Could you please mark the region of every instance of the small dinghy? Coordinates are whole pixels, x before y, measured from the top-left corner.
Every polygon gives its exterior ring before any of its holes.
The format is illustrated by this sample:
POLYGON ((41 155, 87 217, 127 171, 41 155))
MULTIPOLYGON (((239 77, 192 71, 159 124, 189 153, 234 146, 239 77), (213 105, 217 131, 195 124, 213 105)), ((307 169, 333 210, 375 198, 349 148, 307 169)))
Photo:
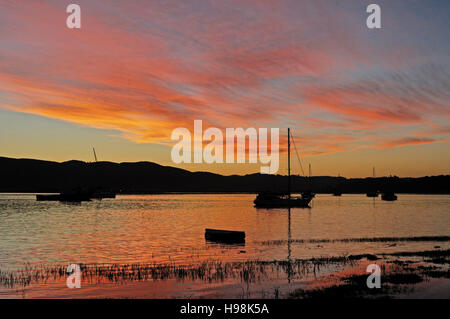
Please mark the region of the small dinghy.
POLYGON ((219 242, 226 243, 244 243, 245 241, 245 232, 239 231, 222 230, 212 229, 205 229, 205 239, 209 241, 219 242))
POLYGON ((382 192, 381 198, 382 200, 387 201, 393 201, 397 200, 397 196, 393 193, 395 192, 384 192, 383 194, 382 192))

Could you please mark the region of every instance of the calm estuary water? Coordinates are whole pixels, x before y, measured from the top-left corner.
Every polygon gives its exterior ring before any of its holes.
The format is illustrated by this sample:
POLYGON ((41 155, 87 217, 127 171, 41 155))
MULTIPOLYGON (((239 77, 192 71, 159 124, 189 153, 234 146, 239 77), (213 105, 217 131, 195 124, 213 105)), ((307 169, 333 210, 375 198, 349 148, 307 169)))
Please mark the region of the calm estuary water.
POLYGON ((311 209, 271 210, 254 208, 252 204, 255 195, 225 194, 120 196, 116 199, 73 204, 54 202, 37 202, 32 194, 0 194, 0 269, 22 268, 24 264, 46 265, 78 263, 195 263, 207 259, 218 259, 228 261, 252 259, 266 260, 310 257, 432 249, 437 245, 449 249, 449 242, 415 241, 384 242, 332 241, 316 242, 307 240, 316 239, 330 240, 356 238, 435 236, 450 236, 450 195, 410 195, 400 194, 397 202, 385 202, 360 195, 345 195, 338 197, 327 195, 318 195, 313 201, 311 209), (239 246, 229 246, 206 242, 204 238, 205 227, 246 231, 246 244, 239 246))

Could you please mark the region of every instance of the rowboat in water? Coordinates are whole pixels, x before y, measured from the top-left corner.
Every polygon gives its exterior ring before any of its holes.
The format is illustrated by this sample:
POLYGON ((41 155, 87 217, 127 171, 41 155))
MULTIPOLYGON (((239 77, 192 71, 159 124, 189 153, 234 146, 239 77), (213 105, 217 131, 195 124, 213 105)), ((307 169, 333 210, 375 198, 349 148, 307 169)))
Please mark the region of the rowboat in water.
POLYGON ((209 241, 221 242, 228 243, 244 243, 245 241, 245 232, 241 231, 222 230, 214 229, 207 229, 209 228, 205 229, 205 239, 209 241))

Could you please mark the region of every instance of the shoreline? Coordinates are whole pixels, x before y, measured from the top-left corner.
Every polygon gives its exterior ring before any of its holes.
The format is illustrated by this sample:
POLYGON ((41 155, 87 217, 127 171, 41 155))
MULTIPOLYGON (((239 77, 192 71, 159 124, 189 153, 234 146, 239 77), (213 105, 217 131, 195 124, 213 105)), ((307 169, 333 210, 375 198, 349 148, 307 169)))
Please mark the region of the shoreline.
MULTIPOLYGON (((259 192, 146 192, 126 193, 117 193, 116 195, 130 196, 143 195, 203 195, 201 194, 210 195, 228 195, 226 194, 235 195, 255 195, 259 192)), ((28 195, 47 194, 59 194, 56 192, 34 192, 30 191, 24 192, 16 192, 0 191, 0 194, 11 195, 30 194, 28 195)), ((407 195, 450 195, 450 193, 427 193, 395 192, 396 194, 407 195)), ((342 196, 347 195, 366 195, 366 193, 342 193, 342 196)), ((332 193, 326 192, 315 192, 315 194, 320 195, 333 195, 332 193)), ((367 197, 370 199, 378 199, 381 197, 367 197)), ((292 192, 295 195, 302 193, 292 192)))
POLYGON ((448 298, 450 293, 450 250, 437 250, 430 251, 417 251, 372 255, 357 255, 274 261, 252 260, 241 262, 220 262, 210 261, 197 266, 136 264, 122 265, 98 265, 94 264, 82 266, 83 289, 66 289, 65 284, 66 275, 64 267, 30 267, 14 273, 0 272, 0 297, 21 298, 155 298, 159 299, 174 298, 218 298, 243 299, 256 298, 279 299, 344 298, 448 298), (366 280, 369 275, 366 271, 367 265, 376 263, 382 269, 381 282, 381 289, 369 289, 366 285, 366 280))

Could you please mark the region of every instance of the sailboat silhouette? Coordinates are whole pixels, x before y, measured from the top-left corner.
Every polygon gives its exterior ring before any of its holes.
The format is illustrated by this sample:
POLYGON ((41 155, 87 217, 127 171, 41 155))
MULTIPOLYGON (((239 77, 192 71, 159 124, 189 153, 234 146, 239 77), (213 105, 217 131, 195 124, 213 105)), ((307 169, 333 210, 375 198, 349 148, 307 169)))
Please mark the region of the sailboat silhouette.
MULTIPOLYGON (((368 197, 378 197, 379 193, 378 190, 372 190, 366 193, 367 198, 368 197)), ((373 177, 375 180, 375 167, 373 167, 373 177)))
POLYGON ((295 196, 295 197, 291 195, 291 185, 290 162, 290 145, 291 137, 290 128, 288 128, 288 189, 287 193, 262 192, 258 194, 254 202, 254 206, 258 208, 283 208, 290 207, 309 208, 309 204, 313 197, 313 194, 308 195, 303 193, 301 196, 295 196))

